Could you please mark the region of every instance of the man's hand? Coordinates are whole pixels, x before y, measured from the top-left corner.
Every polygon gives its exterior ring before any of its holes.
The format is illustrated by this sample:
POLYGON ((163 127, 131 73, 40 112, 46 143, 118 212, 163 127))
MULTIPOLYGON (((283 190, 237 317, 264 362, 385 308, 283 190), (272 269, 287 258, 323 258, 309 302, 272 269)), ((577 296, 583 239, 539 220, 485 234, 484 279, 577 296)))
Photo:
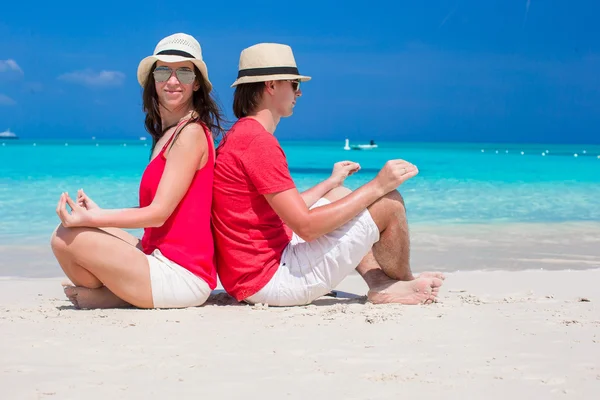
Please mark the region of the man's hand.
POLYGON ((342 186, 346 178, 360 170, 360 164, 350 161, 342 161, 334 164, 333 170, 331 175, 329 179, 335 187, 342 186))
POLYGON ((374 180, 379 187, 380 187, 384 194, 386 194, 397 188, 407 180, 417 175, 419 171, 416 166, 407 161, 398 159, 388 161, 380 171, 374 180))

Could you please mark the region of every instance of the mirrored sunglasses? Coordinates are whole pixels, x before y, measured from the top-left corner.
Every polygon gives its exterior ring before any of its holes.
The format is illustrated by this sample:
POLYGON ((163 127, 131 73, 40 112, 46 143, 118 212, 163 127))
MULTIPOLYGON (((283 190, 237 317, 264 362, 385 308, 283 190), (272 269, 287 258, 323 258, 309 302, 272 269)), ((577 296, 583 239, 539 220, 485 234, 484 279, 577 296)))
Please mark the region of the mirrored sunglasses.
MULTIPOLYGON (((194 71, 186 67, 176 69, 175 72, 176 76, 180 83, 185 84, 190 84, 194 82, 196 76, 194 71)), ((154 78, 156 82, 165 82, 170 79, 174 71, 170 68, 165 66, 158 66, 153 72, 154 78)))

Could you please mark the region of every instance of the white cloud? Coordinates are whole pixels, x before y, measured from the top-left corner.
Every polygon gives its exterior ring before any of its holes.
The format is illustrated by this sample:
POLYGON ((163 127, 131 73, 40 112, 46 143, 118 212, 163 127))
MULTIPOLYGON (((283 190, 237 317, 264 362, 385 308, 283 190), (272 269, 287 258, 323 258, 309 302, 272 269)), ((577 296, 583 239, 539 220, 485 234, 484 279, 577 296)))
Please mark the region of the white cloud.
POLYGON ((0 73, 3 72, 11 72, 9 71, 17 72, 21 74, 23 74, 22 70, 15 60, 11 59, 6 59, 8 60, 0 60, 0 73))
POLYGON ((77 71, 66 73, 58 77, 59 80, 91 87, 119 86, 124 82, 125 74, 118 71, 109 71, 103 70, 99 72, 96 72, 90 69, 77 71))
POLYGON ((28 82, 24 84, 24 90, 32 94, 38 93, 43 91, 44 87, 42 83, 38 82, 28 82))
POLYGON ((446 16, 442 21, 438 27, 439 30, 452 16, 455 13, 456 9, 455 7, 449 14, 446 15, 446 16))
POLYGON ((16 105, 16 102, 11 98, 3 94, 0 94, 0 106, 9 106, 16 105))
POLYGON ((523 23, 524 25, 527 20, 528 15, 530 7, 531 1, 532 0, 527 0, 526 5, 526 10, 524 19, 523 23))

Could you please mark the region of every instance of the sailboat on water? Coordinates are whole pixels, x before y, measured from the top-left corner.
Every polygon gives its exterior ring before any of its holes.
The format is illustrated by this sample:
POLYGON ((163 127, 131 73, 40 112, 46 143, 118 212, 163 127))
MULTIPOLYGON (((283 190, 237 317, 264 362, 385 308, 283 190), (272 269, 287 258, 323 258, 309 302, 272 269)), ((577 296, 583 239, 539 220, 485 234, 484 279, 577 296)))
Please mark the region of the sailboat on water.
POLYGON ((370 144, 364 144, 350 145, 349 140, 350 139, 345 139, 345 143, 344 150, 368 150, 377 148, 379 146, 373 141, 375 140, 370 140, 370 144))
POLYGON ((9 139, 18 139, 18 136, 14 133, 10 131, 10 129, 3 132, 0 132, 0 140, 9 139))

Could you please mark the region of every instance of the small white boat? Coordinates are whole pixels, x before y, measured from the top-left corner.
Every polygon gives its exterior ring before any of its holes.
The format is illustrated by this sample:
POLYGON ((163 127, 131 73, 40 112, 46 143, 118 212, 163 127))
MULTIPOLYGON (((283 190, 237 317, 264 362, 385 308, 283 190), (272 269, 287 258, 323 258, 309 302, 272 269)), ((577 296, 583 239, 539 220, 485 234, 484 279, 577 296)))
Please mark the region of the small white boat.
POLYGON ((371 140, 369 144, 365 144, 351 145, 349 143, 349 139, 346 139, 345 142, 344 150, 368 150, 377 148, 378 146, 379 145, 375 144, 374 140, 371 140))
POLYGON ((139 140, 143 141, 147 140, 147 138, 143 136, 142 136, 138 138, 140 139, 139 140))
POLYGON ((18 139, 18 136, 14 133, 10 131, 10 129, 3 132, 0 132, 0 139, 18 139))

